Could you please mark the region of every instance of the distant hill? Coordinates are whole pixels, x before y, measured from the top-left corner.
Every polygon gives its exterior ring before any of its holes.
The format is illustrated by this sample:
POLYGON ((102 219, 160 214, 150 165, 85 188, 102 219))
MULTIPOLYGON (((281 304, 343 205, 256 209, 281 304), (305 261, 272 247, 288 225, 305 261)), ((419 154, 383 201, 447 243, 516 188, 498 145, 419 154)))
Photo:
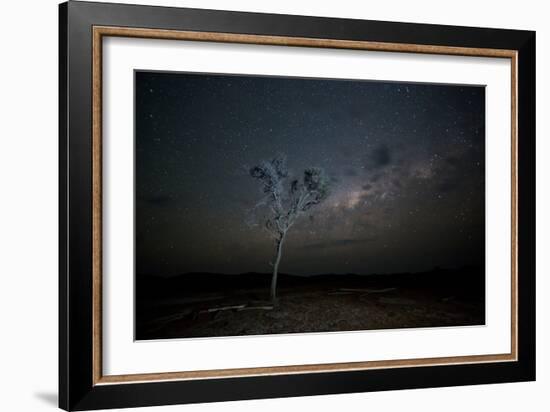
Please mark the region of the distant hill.
MULTIPOLYGON (((484 269, 479 267, 465 267, 460 269, 434 269, 430 271, 418 273, 376 274, 367 275, 349 274, 323 274, 311 276, 299 276, 288 274, 278 274, 278 287, 282 289, 294 287, 306 288, 310 286, 317 288, 324 287, 330 288, 339 287, 403 287, 419 289, 444 289, 455 295, 466 296, 476 299, 485 296, 485 276, 484 269)), ((136 275, 136 293, 137 301, 144 300, 154 300, 176 296, 187 296, 198 292, 203 293, 207 292, 218 293, 231 292, 237 290, 268 289, 271 281, 271 273, 218 274, 212 273, 188 273, 169 277, 164 277, 148 274, 136 275)))

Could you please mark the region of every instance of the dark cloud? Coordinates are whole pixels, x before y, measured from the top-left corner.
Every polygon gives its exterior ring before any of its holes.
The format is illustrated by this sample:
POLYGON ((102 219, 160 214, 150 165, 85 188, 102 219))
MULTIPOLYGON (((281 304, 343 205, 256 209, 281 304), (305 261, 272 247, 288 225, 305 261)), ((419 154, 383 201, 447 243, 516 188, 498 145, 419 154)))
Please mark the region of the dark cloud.
POLYGON ((370 155, 366 166, 370 169, 379 169, 389 165, 392 159, 392 153, 386 144, 381 144, 373 150, 370 155))

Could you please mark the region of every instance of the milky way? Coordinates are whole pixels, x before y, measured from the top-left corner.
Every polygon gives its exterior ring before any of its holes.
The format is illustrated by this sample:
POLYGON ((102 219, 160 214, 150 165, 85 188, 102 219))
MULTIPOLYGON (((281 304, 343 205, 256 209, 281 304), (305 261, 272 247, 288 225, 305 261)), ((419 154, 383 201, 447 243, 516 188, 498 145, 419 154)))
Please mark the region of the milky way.
POLYGON ((264 231, 247 223, 250 211, 261 197, 259 183, 247 175, 248 168, 281 152, 286 154, 291 171, 298 176, 306 167, 317 166, 324 168, 331 178, 331 193, 324 203, 314 208, 289 231, 280 268, 280 272, 304 275, 327 273, 385 273, 422 271, 437 267, 455 267, 484 264, 485 121, 485 90, 483 86, 421 84, 368 81, 146 72, 136 74, 136 270, 140 273, 167 275, 190 272, 238 273, 249 272, 269 272, 274 250, 273 240, 264 231))

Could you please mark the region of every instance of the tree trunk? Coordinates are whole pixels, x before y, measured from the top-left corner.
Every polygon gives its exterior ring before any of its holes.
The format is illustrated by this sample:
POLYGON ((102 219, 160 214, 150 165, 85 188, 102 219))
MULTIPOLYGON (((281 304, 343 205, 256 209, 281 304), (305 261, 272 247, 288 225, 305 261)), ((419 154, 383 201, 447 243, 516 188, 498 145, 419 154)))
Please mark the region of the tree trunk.
POLYGON ((272 277, 270 297, 272 302, 275 303, 276 299, 276 293, 277 279, 279 263, 281 258, 282 251, 282 247, 285 236, 285 234, 283 234, 279 240, 277 242, 277 250, 276 257, 273 269, 273 273, 272 277))

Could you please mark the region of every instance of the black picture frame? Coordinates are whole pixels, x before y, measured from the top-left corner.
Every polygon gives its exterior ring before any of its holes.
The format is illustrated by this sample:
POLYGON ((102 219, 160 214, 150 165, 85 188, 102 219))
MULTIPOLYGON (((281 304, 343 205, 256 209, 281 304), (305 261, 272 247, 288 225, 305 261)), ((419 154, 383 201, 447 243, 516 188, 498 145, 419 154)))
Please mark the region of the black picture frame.
POLYGON ((59 6, 59 299, 59 406, 66 410, 82 410, 313 395, 525 381, 535 380, 535 32, 526 31, 281 15, 69 1, 59 6), (518 278, 517 283, 517 362, 490 362, 326 372, 316 372, 223 378, 107 384, 97 384, 94 379, 94 306, 92 266, 93 257, 92 116, 92 39, 94 26, 104 26, 310 38, 435 46, 512 50, 517 52, 517 180, 518 184, 517 209, 518 278))

